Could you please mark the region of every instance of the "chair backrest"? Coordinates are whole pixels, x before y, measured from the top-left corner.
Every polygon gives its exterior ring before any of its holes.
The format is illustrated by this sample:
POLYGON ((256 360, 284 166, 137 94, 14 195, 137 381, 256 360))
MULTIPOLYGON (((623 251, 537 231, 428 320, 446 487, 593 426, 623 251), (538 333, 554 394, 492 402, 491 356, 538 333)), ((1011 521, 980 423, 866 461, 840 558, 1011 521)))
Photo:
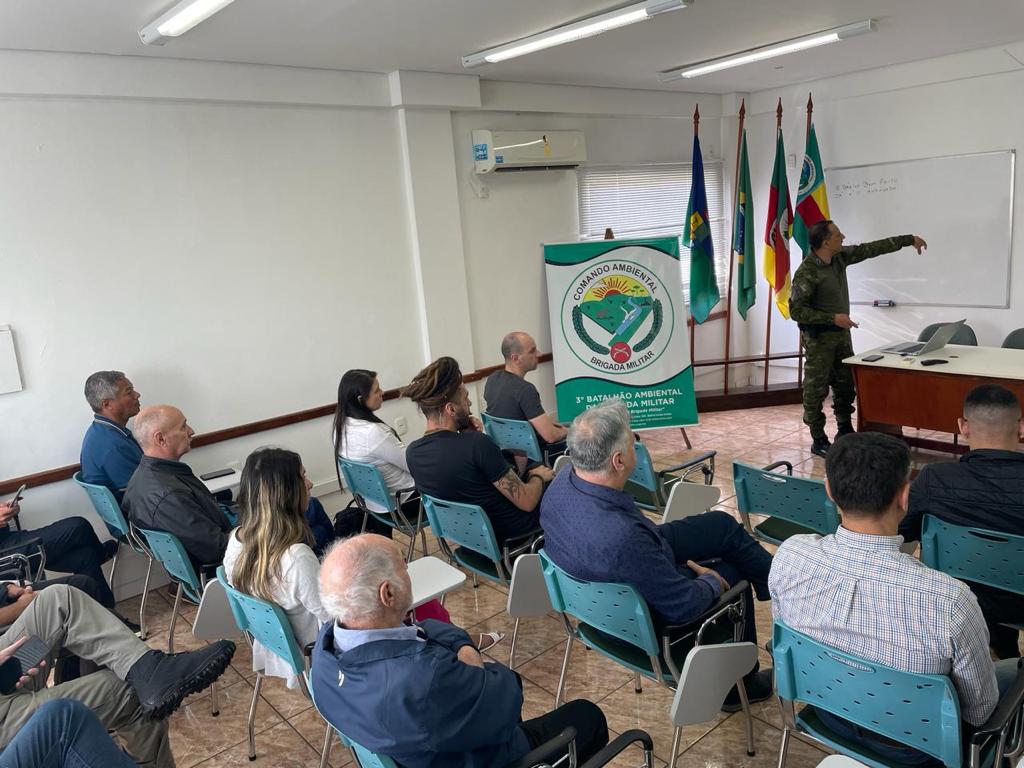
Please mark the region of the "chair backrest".
POLYGON ((298 646, 288 617, 278 605, 247 594, 236 589, 228 583, 223 565, 217 568, 217 579, 227 595, 232 614, 239 629, 248 633, 263 646, 287 662, 295 675, 301 677, 305 667, 302 651, 298 646))
POLYGON ((354 461, 338 457, 337 462, 345 483, 351 493, 365 501, 371 501, 390 511, 395 511, 395 500, 389 492, 380 470, 372 464, 354 461))
MULTIPOLYGON (((949 343, 953 344, 962 345, 977 346, 978 342, 974 331, 969 325, 965 324, 959 328, 951 339, 949 343)), ((918 337, 918 342, 925 342, 929 340, 939 328, 948 323, 932 323, 925 327, 920 333, 918 337)))
POLYGON ((931 515, 924 515, 921 538, 921 561, 929 567, 941 571, 962 580, 970 581, 1024 595, 1024 536, 1009 534, 978 528, 955 525, 931 515))
POLYGON ((773 627, 773 653, 777 694, 782 700, 803 702, 937 758, 951 768, 960 768, 962 760, 960 704, 949 676, 901 671, 836 650, 792 629, 782 622, 776 621, 773 627))
POLYGON ((552 609, 544 577, 541 559, 538 554, 521 554, 514 562, 507 604, 507 613, 514 618, 544 615, 552 609))
POLYGON ((662 518, 663 524, 705 512, 718 502, 721 496, 721 489, 716 486, 687 482, 677 482, 672 485, 662 518))
POLYGON ((161 562, 168 573, 182 585, 190 599, 197 603, 201 601, 203 588, 194 568, 180 540, 173 534, 163 531, 158 531, 136 527, 135 529, 140 533, 153 556, 161 562))
POLYGON ((724 701, 731 688, 745 675, 753 670, 758 658, 757 646, 750 642, 698 645, 687 654, 669 713, 675 726, 683 726, 702 723, 717 717, 724 701))
POLYGON ((733 461, 733 477, 738 507, 741 513, 764 515, 783 519, 805 527, 823 535, 835 533, 839 525, 839 516, 834 503, 828 498, 823 481, 810 478, 797 477, 774 472, 767 472, 760 468, 733 461))
POLYGON ((483 509, 478 505, 447 501, 423 494, 421 498, 433 531, 439 537, 485 556, 497 563, 502 562, 502 554, 490 521, 483 509))
POLYGON ((75 472, 73 479, 87 494, 98 516, 111 528, 118 531, 119 535, 128 537, 129 533, 129 526, 111 490, 105 486, 87 483, 82 480, 81 472, 75 472))
POLYGON ((634 445, 636 450, 637 464, 633 472, 629 477, 627 482, 635 484, 651 492, 657 492, 658 488, 658 483, 651 456, 645 444, 640 441, 636 441, 634 445))
POLYGON ((1006 337, 1002 343, 1002 348, 1024 349, 1024 328, 1019 328, 1010 332, 1006 337))
POLYGON ((531 460, 540 462, 545 461, 533 426, 527 421, 502 418, 491 415, 487 413, 482 413, 482 420, 485 431, 502 450, 516 450, 523 451, 531 460))
POLYGON ((656 657, 660 654, 659 640, 646 602, 634 587, 624 584, 582 581, 569 575, 550 560, 542 548, 540 554, 544 577, 552 607, 598 630, 639 648, 650 657, 656 657))

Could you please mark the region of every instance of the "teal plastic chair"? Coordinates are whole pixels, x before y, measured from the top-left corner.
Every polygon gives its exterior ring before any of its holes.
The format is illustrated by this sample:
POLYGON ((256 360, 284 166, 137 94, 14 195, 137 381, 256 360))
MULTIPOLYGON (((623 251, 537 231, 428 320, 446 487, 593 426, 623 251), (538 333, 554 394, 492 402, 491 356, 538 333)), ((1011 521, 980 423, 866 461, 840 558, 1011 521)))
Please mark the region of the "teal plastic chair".
POLYGON ((792 476, 792 463, 780 461, 760 469, 734 460, 733 476, 738 508, 745 525, 752 535, 763 541, 777 545, 794 535, 813 533, 824 535, 835 533, 839 525, 839 514, 834 504, 828 497, 822 480, 792 476), (750 515, 763 515, 769 518, 756 526, 751 525, 750 515), (775 471, 780 467, 786 467, 786 475, 775 471))
MULTIPOLYGON (((744 594, 750 586, 742 580, 726 592, 713 608, 690 624, 656 629, 646 602, 633 585, 579 580, 571 576, 550 560, 542 548, 539 553, 552 608, 561 614, 568 639, 555 698, 555 707, 562 701, 573 642, 577 641, 635 674, 635 691, 640 692, 640 678, 647 678, 674 691, 679 685, 687 657, 694 647, 709 643, 740 642, 745 614, 744 594)), ((736 682, 747 723, 747 748, 750 755, 754 754, 752 723, 747 696, 741 679, 748 669, 738 673, 736 682)), ((673 743, 678 746, 681 727, 675 726, 673 743)), ((722 706, 720 700, 715 703, 714 712, 722 706)), ((675 766, 675 749, 670 766, 675 766)))
MULTIPOLYGON (((1024 536, 1010 534, 978 528, 955 525, 931 515, 924 515, 922 524, 921 545, 921 561, 929 567, 941 571, 961 580, 978 583, 1024 596, 1024 536)), ((1005 624, 1019 631, 1024 630, 1024 624, 1005 624)))
POLYGON ((530 460, 547 464, 547 457, 541 449, 535 430, 529 421, 501 418, 482 412, 482 421, 485 432, 502 450, 511 450, 522 451, 530 460))
MULTIPOLYGON (((308 674, 307 659, 297 643, 288 617, 280 606, 237 590, 228 581, 223 565, 217 568, 217 578, 227 594, 229 604, 237 625, 249 642, 258 641, 264 647, 287 662, 293 673, 299 680, 303 693, 312 700, 308 674)), ((258 669, 247 724, 250 762, 256 759, 255 736, 254 728, 256 710, 264 678, 263 671, 258 669)), ((328 723, 321 755, 320 768, 327 768, 331 743, 331 728, 328 723)))
POLYGON ((635 444, 637 464, 633 472, 628 479, 624 490, 632 495, 637 506, 646 510, 660 512, 664 510, 673 484, 682 481, 689 481, 690 476, 699 472, 702 476, 701 481, 707 485, 712 484, 714 477, 716 451, 708 451, 684 462, 661 470, 655 470, 653 461, 647 446, 638 440, 635 444))
POLYGON ((110 489, 105 486, 87 483, 82 480, 81 472, 76 472, 72 479, 85 491, 97 514, 112 533, 116 533, 118 547, 113 557, 109 581, 112 588, 114 587, 119 554, 122 546, 126 545, 147 560, 147 569, 139 612, 140 638, 144 640, 148 636, 145 620, 145 609, 153 563, 153 557, 146 547, 137 540, 124 516, 120 507, 110 489))
POLYGON ((1020 740, 1019 719, 1024 690, 1024 675, 1019 671, 1017 680, 997 707, 989 721, 974 732, 965 750, 957 691, 946 675, 909 673, 833 649, 777 621, 773 628, 773 653, 777 694, 783 705, 784 724, 778 766, 784 766, 791 735, 796 731, 869 766, 888 768, 896 765, 861 745, 850 742, 835 733, 817 716, 820 709, 938 759, 948 768, 998 766, 997 753, 1011 754, 1020 749, 1017 743, 1010 744, 1006 738, 1016 729, 1013 743, 1020 740), (814 705, 794 715, 794 702, 814 705))
POLYGON ((425 522, 421 505, 419 517, 415 523, 409 520, 402 510, 402 503, 410 498, 415 492, 415 488, 398 490, 394 495, 390 493, 378 467, 368 463, 359 462, 338 457, 337 464, 345 485, 353 495, 357 505, 364 513, 362 528, 364 532, 369 515, 409 537, 409 544, 406 556, 407 561, 411 560, 417 536, 421 538, 423 555, 427 556, 427 544, 424 529, 425 522), (367 501, 373 502, 387 509, 387 513, 380 513, 369 508, 367 501))

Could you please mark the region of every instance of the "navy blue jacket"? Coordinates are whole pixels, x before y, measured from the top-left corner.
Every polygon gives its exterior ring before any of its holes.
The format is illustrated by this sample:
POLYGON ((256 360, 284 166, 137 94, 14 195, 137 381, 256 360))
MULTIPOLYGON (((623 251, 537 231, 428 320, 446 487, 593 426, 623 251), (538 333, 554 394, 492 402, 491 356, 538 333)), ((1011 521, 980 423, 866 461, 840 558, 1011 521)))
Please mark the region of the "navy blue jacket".
POLYGON ((312 664, 312 685, 317 707, 327 720, 346 736, 370 750, 387 755, 406 768, 501 768, 521 759, 530 749, 525 733, 519 726, 523 697, 515 673, 499 663, 486 663, 483 669, 463 663, 456 657, 459 647, 473 644, 463 629, 428 618, 418 624, 425 641, 381 640, 363 644, 342 654, 335 646, 333 623, 323 625, 314 650, 312 664))
POLYGON ((588 482, 579 477, 573 469, 559 474, 549 486, 541 501, 541 524, 545 535, 544 550, 554 563, 570 575, 582 580, 631 584, 639 591, 656 617, 670 624, 687 623, 711 607, 719 597, 721 589, 714 577, 708 573, 696 579, 686 564, 676 565, 672 548, 662 536, 658 527, 638 509, 628 493, 588 482))
POLYGON ((96 415, 83 440, 80 457, 82 479, 87 483, 105 486, 113 492, 118 502, 122 500, 123 492, 142 459, 143 451, 129 430, 102 416, 96 415))

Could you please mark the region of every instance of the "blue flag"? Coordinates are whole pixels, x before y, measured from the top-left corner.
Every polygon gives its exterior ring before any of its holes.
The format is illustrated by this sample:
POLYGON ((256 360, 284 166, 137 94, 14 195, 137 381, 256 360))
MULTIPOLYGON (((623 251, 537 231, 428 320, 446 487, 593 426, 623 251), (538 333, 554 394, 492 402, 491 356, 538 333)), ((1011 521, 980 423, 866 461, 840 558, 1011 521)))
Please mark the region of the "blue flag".
POLYGON ((702 157, 698 138, 695 134, 693 148, 692 183, 683 234, 683 242, 690 250, 690 312, 696 323, 703 323, 720 300, 720 295, 715 274, 713 247, 709 218, 702 157))

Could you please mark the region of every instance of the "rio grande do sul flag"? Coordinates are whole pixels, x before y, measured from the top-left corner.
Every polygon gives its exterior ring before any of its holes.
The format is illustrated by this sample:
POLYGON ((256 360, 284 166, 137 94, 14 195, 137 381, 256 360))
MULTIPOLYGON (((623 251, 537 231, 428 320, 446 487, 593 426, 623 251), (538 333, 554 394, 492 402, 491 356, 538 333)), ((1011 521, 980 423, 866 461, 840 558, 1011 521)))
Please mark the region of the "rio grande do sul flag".
POLYGON ((785 152, 782 131, 778 128, 777 133, 776 155, 770 189, 765 236, 765 245, 763 265, 764 275, 775 293, 775 303, 783 317, 789 319, 789 298, 791 287, 789 241, 792 236, 793 218, 785 166, 785 152))
POLYGON ((800 178, 796 206, 796 216, 793 228, 793 236, 799 245, 805 258, 809 255, 808 229, 815 223, 830 218, 823 166, 820 156, 815 130, 812 124, 808 133, 806 146, 800 178))

